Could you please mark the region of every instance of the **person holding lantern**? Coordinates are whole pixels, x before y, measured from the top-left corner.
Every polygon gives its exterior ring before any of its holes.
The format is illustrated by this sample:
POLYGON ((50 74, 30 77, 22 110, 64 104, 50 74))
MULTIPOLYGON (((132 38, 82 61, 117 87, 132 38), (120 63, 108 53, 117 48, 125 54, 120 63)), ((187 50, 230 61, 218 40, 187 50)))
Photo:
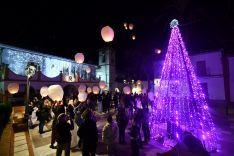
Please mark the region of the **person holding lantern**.
POLYGON ((74 129, 74 125, 73 121, 69 118, 69 116, 63 113, 61 113, 58 117, 58 123, 56 125, 57 135, 56 139, 57 143, 57 147, 56 156, 60 156, 62 155, 62 151, 65 150, 65 156, 70 156, 70 152, 71 138, 71 133, 70 131, 74 129))
POLYGON ((82 155, 85 156, 95 156, 98 139, 98 132, 96 123, 92 118, 92 114, 91 110, 88 109, 82 114, 84 118, 84 121, 80 126, 77 133, 80 138, 82 146, 82 155))

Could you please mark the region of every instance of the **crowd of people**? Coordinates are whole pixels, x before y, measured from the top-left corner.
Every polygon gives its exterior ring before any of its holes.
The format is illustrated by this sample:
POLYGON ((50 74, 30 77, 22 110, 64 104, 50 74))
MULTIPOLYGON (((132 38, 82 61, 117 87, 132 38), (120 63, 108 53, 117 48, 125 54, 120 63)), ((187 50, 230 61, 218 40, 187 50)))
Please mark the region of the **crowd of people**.
POLYGON ((78 147, 82 152, 83 156, 95 155, 98 141, 102 141, 106 145, 107 149, 108 155, 117 155, 116 144, 126 144, 125 133, 127 130, 130 137, 132 155, 136 156, 139 155, 139 149, 143 147, 143 143, 147 143, 150 139, 150 133, 148 121, 149 119, 149 108, 148 110, 149 101, 147 95, 125 95, 117 92, 113 93, 106 92, 96 95, 92 94, 88 94, 87 100, 84 102, 79 102, 77 95, 68 97, 61 101, 52 101, 48 96, 41 99, 35 97, 30 104, 30 115, 29 124, 31 128, 34 128, 35 118, 39 121, 39 133, 42 134, 45 132, 44 125, 50 121, 52 122, 51 131, 52 129, 51 138, 51 143, 50 148, 57 149, 56 155, 61 155, 64 149, 66 156, 70 155, 70 149, 78 147), (107 114, 107 120, 105 125, 102 130, 102 140, 98 140, 97 117, 97 111, 101 114, 107 114), (109 112, 111 108, 115 110, 115 114, 109 112), (144 140, 142 140, 142 132, 144 136, 144 140), (129 125, 130 129, 126 129, 129 125), (116 121, 113 121, 115 117, 116 121), (57 147, 55 145, 57 141, 57 147))

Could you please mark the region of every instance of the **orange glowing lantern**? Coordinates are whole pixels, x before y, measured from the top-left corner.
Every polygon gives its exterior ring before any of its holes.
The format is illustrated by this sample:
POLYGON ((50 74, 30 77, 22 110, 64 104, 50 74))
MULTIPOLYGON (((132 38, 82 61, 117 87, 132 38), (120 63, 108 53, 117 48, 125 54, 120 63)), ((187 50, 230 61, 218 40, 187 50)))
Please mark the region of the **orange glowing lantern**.
POLYGON ((99 87, 102 89, 104 89, 106 85, 105 81, 100 81, 99 83, 99 87))
POLYGON ((129 25, 129 30, 133 30, 134 26, 132 23, 130 24, 129 25))
POLYGON ((90 87, 87 88, 87 93, 91 93, 92 92, 92 88, 90 87))
POLYGON ((102 38, 105 42, 109 42, 113 41, 114 37, 114 33, 113 29, 109 26, 106 26, 101 29, 101 34, 102 38))
POLYGON ((14 94, 18 93, 19 89, 19 84, 17 83, 9 83, 8 86, 8 91, 10 94, 14 94))
POLYGON ((75 55, 75 59, 76 63, 80 64, 84 62, 84 57, 83 53, 78 53, 75 55))
POLYGON ((93 92, 94 94, 98 94, 99 93, 99 89, 98 86, 93 86, 93 92))

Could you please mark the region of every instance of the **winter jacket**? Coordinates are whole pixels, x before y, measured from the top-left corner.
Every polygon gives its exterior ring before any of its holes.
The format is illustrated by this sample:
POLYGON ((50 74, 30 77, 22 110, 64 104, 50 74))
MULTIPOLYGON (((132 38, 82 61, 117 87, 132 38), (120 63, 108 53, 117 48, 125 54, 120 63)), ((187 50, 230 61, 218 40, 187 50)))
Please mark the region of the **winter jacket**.
POLYGON ((118 137, 118 131, 119 133, 118 128, 118 127, 116 123, 115 122, 109 123, 109 122, 103 127, 102 134, 102 140, 104 143, 110 145, 108 144, 112 144, 115 143, 118 137))

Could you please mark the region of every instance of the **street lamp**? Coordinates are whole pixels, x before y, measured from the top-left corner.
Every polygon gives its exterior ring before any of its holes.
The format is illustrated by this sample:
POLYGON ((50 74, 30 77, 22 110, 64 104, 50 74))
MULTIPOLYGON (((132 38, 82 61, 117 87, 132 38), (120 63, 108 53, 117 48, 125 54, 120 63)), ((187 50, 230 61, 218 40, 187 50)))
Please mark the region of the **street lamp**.
POLYGON ((33 64, 31 63, 27 65, 25 69, 25 74, 27 77, 27 82, 26 95, 26 99, 25 112, 24 119, 25 117, 25 121, 28 125, 28 119, 29 115, 28 112, 29 114, 28 108, 29 110, 29 95, 30 83, 30 79, 35 75, 36 71, 36 66, 33 64))

